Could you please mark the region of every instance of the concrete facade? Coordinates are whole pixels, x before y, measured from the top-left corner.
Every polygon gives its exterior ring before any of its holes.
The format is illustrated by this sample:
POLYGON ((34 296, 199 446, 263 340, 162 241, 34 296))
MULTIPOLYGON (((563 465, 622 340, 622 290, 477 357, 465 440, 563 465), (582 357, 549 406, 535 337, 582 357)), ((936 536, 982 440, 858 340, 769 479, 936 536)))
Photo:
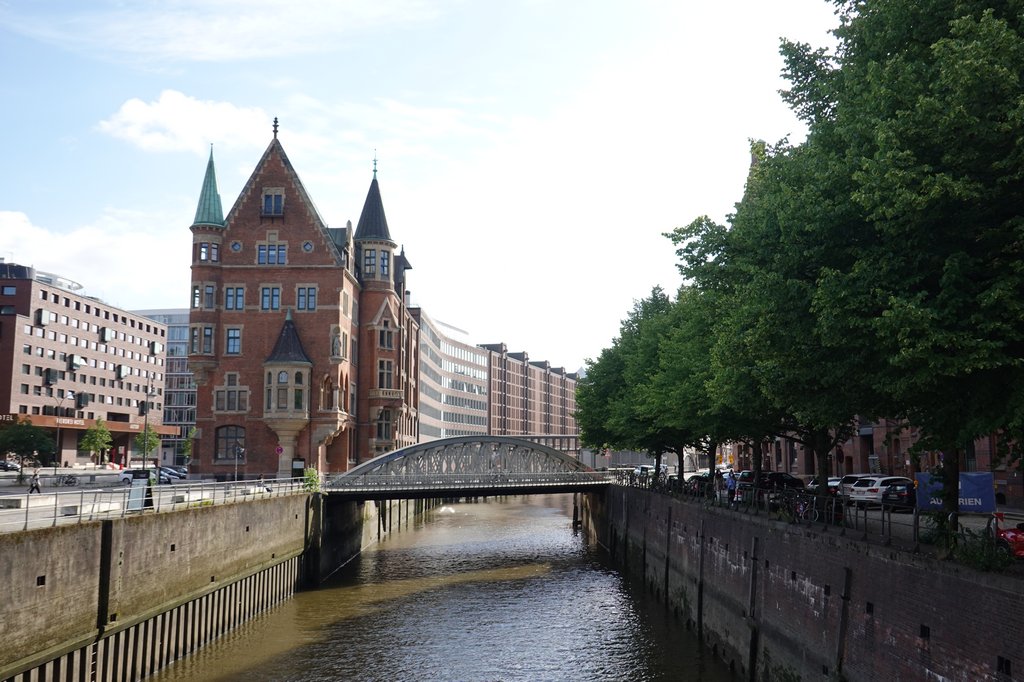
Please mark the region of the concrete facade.
POLYGON ((165 373, 166 325, 123 310, 86 295, 81 284, 25 266, 0 262, 0 378, 0 422, 11 423, 22 418, 48 430, 58 444, 57 462, 75 464, 97 463, 104 454, 113 462, 142 461, 135 440, 146 424, 159 433, 167 431, 161 424, 165 373), (78 450, 79 438, 102 418, 113 439, 110 453, 91 453, 78 450), (149 419, 142 413, 148 386, 151 390, 149 419))

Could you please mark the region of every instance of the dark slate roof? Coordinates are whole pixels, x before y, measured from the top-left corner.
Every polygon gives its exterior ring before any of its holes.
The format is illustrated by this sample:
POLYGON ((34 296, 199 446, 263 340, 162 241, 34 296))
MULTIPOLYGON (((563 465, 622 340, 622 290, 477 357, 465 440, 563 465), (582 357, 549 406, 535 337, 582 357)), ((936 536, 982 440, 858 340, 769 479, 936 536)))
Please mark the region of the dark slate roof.
POLYGON ((304 351, 297 330, 291 317, 291 309, 289 308, 278 339, 272 352, 265 362, 270 363, 302 363, 312 365, 312 363, 304 351))
POLYGON ((375 176, 371 183, 357 227, 355 235, 355 240, 366 239, 383 239, 391 242, 391 240, 377 180, 375 176))
POLYGON ((222 208, 221 199, 217 187, 212 149, 211 149, 208 164, 193 225, 210 225, 223 227, 225 223, 222 208))

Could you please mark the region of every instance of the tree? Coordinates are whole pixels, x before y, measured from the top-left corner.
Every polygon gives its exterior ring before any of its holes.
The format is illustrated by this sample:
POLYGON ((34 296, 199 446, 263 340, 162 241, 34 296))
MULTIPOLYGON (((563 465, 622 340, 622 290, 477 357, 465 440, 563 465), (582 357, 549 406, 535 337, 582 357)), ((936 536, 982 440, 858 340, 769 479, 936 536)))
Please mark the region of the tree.
MULTIPOLYGON (((144 431, 139 433, 135 439, 135 449, 144 453, 144 462, 149 457, 153 456, 160 446, 161 440, 157 434, 150 425, 147 425, 144 431)), ((159 458, 157 456, 154 461, 159 458)))
POLYGON ((198 431, 193 425, 189 430, 184 441, 181 443, 180 452, 183 455, 185 467, 190 464, 192 457, 194 445, 194 440, 198 431))
POLYGON ((83 435, 80 441, 80 447, 90 452, 98 455, 98 463, 103 463, 105 460, 105 453, 111 447, 112 441, 112 437, 110 432, 102 418, 98 418, 94 425, 90 426, 83 435))
POLYGON ((597 361, 588 361, 586 371, 577 386, 577 419, 581 433, 581 442, 586 446, 599 449, 606 447, 644 451, 653 456, 660 472, 661 455, 667 451, 681 454, 683 444, 677 431, 659 422, 659 414, 643 399, 649 392, 651 379, 658 366, 658 349, 665 332, 672 303, 660 288, 655 287, 649 297, 634 304, 634 308, 621 325, 619 334, 610 348, 603 350, 597 361))
POLYGON ((783 46, 792 84, 791 103, 801 103, 812 131, 807 139, 846 161, 831 177, 850 186, 848 206, 862 217, 861 247, 850 264, 824 270, 816 300, 821 310, 857 312, 818 317, 826 336, 868 338, 884 355, 882 383, 895 411, 923 430, 922 446, 943 452, 946 513, 956 514, 961 451, 976 438, 1001 431, 1019 438, 1024 431, 1024 220, 1019 189, 1024 170, 1024 36, 1019 2, 897 1, 873 4, 847 2, 835 58, 793 43, 783 46))
POLYGON ((28 458, 47 456, 53 456, 56 451, 56 445, 45 429, 34 425, 27 418, 23 418, 8 426, 0 431, 0 452, 9 452, 14 453, 23 465, 28 458))

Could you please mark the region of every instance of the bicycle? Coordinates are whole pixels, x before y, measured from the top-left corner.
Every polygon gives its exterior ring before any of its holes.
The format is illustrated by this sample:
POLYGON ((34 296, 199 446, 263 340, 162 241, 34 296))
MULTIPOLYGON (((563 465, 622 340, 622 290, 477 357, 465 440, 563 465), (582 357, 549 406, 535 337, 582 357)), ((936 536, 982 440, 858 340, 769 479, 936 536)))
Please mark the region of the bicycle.
POLYGON ((813 500, 801 499, 796 499, 792 506, 792 510, 794 518, 801 521, 805 521, 816 522, 819 517, 819 512, 816 505, 813 500))
POLYGON ((77 486, 79 482, 77 477, 71 474, 65 474, 61 475, 58 475, 56 479, 56 485, 59 487, 70 487, 77 486))

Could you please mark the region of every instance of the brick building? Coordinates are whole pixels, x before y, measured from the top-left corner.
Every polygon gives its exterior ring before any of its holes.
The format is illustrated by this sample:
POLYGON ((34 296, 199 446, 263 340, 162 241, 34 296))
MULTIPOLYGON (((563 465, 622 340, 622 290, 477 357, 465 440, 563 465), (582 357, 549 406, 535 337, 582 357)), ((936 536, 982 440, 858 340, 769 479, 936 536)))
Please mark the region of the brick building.
POLYGON ((354 464, 401 447, 436 438, 469 434, 528 435, 571 452, 579 448, 574 416, 575 375, 508 353, 503 361, 516 375, 495 385, 490 377, 495 351, 451 338, 455 329, 431 320, 421 308, 410 306, 406 272, 413 267, 389 232, 375 166, 357 227, 329 228, 316 210, 277 137, 276 121, 274 136, 229 213, 223 215, 211 153, 192 231, 192 289, 188 335, 188 364, 196 382, 196 432, 191 464, 194 473, 219 476, 292 475, 307 466, 323 472, 341 472, 354 464), (515 421, 496 421, 492 411, 505 403, 504 390, 512 390, 517 411, 515 421))
POLYGON ((197 387, 193 470, 204 474, 289 475, 307 466, 324 471, 343 471, 354 463, 416 440, 417 326, 404 302, 405 277, 410 265, 390 236, 375 172, 357 227, 330 228, 319 215, 277 137, 276 121, 274 136, 228 215, 223 216, 211 153, 193 226, 192 275, 188 359, 197 387))
POLYGON ((116 463, 125 464, 142 457, 134 438, 147 425, 161 435, 169 430, 160 423, 164 391, 166 326, 137 314, 124 311, 84 294, 81 285, 59 276, 0 260, 0 378, 0 422, 12 423, 23 418, 48 430, 58 446, 57 462, 71 464, 99 463, 103 456, 116 463), (102 418, 113 439, 109 453, 82 452, 78 445, 81 436, 102 418))

